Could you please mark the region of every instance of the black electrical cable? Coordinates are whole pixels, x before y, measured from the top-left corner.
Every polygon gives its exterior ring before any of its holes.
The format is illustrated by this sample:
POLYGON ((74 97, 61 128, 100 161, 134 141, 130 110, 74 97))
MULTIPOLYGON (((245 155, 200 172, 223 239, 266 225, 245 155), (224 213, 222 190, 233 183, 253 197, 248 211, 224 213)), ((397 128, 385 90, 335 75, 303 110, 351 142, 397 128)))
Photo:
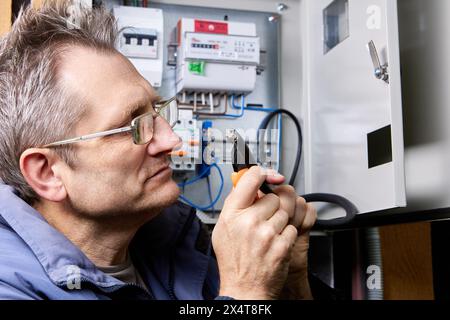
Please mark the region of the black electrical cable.
MULTIPOLYGON (((269 124, 275 116, 280 114, 284 114, 290 117, 293 121, 296 127, 298 136, 298 144, 296 158, 292 174, 289 180, 289 184, 293 186, 295 183, 296 178, 300 165, 302 154, 303 139, 301 127, 299 122, 297 118, 294 114, 287 110, 279 109, 267 115, 265 119, 262 122, 259 128, 258 133, 263 130, 267 130, 269 124)), ((258 134, 258 150, 260 150, 260 135, 258 134)))
MULTIPOLYGON (((351 201, 341 196, 332 194, 320 193, 304 195, 303 197, 308 203, 315 202, 320 202, 334 204, 344 209, 346 213, 345 217, 329 220, 316 220, 315 229, 327 229, 349 225, 359 212, 355 205, 351 201)), ((294 186, 296 177, 298 173, 302 155, 303 141, 303 137, 300 124, 296 116, 288 110, 280 109, 269 114, 262 122, 258 130, 266 130, 274 117, 281 114, 287 115, 294 123, 296 127, 299 141, 298 145, 296 158, 292 175, 289 180, 289 185, 294 186)), ((258 133, 258 151, 260 147, 260 136, 258 133)))
POLYGON ((359 212, 355 205, 347 199, 338 195, 321 193, 317 193, 313 194, 309 194, 302 196, 308 203, 315 202, 320 202, 333 204, 338 206, 344 209, 346 213, 345 217, 329 220, 317 220, 315 225, 315 229, 325 230, 343 226, 350 225, 358 213, 359 212))

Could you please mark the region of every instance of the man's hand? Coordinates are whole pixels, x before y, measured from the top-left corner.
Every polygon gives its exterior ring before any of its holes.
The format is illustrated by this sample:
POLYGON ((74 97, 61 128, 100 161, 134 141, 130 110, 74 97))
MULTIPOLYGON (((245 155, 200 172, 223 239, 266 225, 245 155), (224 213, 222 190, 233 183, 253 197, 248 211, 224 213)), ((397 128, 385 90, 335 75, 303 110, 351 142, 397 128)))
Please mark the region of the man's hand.
POLYGON ((265 171, 258 167, 252 167, 241 179, 239 183, 226 200, 218 222, 214 230, 212 237, 213 246, 217 257, 220 275, 220 296, 230 296, 236 299, 255 300, 278 299, 286 281, 293 247, 297 239, 297 229, 288 222, 295 215, 281 207, 281 200, 279 196, 271 194, 256 199, 260 185, 266 180, 270 183, 274 183, 274 178, 268 178, 265 171))
POLYGON ((308 260, 309 238, 309 233, 316 221, 317 217, 317 213, 315 209, 312 205, 306 203, 304 199, 298 196, 294 188, 290 186, 280 186, 273 191, 280 197, 281 208, 290 213, 290 224, 297 228, 299 232, 299 236, 295 243, 290 263, 288 277, 281 296, 283 299, 308 300, 313 298, 311 292, 308 279, 308 260))

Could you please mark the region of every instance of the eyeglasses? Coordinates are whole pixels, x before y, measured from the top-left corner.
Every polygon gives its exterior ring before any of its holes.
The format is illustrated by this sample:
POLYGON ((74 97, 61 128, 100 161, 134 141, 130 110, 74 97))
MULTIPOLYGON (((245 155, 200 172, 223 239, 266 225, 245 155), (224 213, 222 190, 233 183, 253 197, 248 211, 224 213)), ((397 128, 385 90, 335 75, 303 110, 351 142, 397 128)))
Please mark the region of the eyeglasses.
POLYGON ((45 148, 61 146, 94 139, 101 137, 130 132, 132 136, 134 144, 139 145, 143 145, 149 143, 153 137, 154 125, 154 119, 160 116, 173 128, 177 124, 179 111, 176 96, 168 100, 156 103, 152 111, 144 114, 133 119, 130 126, 81 136, 74 138, 56 142, 42 146, 45 148))

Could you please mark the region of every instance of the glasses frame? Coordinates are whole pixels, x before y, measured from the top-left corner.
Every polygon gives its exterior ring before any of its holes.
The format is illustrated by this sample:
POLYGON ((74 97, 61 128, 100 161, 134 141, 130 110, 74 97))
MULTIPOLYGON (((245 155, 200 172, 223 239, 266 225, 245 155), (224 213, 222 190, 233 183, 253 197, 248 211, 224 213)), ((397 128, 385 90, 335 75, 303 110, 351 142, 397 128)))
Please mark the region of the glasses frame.
MULTIPOLYGON (((156 119, 164 109, 168 107, 173 101, 176 101, 176 95, 170 99, 165 101, 161 101, 157 103, 159 106, 155 106, 153 110, 137 117, 132 120, 130 126, 115 129, 99 132, 94 133, 73 138, 59 141, 44 145, 42 148, 48 148, 67 145, 84 141, 92 140, 97 138, 109 136, 122 133, 132 132, 132 139, 134 144, 139 145, 144 145, 150 142, 152 138, 145 142, 141 143, 137 143, 135 137, 135 130, 137 130, 137 124, 140 119, 145 117, 151 114, 153 117, 153 119, 156 119)), ((171 125, 172 129, 177 123, 171 125)), ((179 111, 178 108, 177 106, 177 111, 179 111)))

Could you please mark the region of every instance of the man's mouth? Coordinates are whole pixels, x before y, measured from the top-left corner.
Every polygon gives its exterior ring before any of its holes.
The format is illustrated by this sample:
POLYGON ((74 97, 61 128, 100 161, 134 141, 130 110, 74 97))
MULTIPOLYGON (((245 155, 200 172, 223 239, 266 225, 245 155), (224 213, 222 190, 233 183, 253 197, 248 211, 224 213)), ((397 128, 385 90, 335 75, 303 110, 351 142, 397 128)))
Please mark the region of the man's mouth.
POLYGON ((157 171, 150 177, 146 180, 150 180, 151 179, 165 176, 167 174, 171 173, 171 169, 169 165, 168 164, 162 167, 157 171))

